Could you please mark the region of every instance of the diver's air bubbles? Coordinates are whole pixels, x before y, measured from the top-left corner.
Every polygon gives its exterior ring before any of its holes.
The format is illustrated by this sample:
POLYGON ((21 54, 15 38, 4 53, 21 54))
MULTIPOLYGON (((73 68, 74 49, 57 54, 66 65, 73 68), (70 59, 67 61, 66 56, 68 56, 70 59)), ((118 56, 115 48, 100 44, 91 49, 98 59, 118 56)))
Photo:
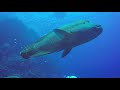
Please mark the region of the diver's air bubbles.
POLYGON ((16 37, 14 40, 16 41, 16 37))
POLYGON ((43 61, 46 63, 48 61, 43 61))
POLYGON ((16 37, 14 40, 14 44, 17 44, 16 39, 17 41, 16 37))
POLYGON ((16 44, 17 44, 17 42, 13 42, 16 44))

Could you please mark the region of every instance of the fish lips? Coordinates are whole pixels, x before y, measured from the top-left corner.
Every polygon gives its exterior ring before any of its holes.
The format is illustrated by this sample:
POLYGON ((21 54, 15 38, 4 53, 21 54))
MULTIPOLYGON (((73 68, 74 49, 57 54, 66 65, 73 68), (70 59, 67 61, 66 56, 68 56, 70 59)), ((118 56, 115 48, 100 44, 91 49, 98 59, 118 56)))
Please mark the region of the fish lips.
POLYGON ((30 58, 28 54, 20 52, 20 55, 25 59, 29 59, 30 58))
POLYGON ((101 34, 103 31, 103 29, 101 25, 96 25, 95 29, 98 34, 101 34))

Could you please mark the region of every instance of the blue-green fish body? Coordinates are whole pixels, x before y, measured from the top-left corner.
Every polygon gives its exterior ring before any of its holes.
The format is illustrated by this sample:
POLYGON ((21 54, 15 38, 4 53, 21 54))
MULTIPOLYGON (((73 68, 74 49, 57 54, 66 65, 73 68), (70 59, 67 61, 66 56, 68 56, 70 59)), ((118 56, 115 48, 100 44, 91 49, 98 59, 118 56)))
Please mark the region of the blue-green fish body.
POLYGON ((88 20, 82 20, 80 21, 75 22, 68 24, 67 24, 61 27, 56 29, 44 36, 34 43, 25 48, 21 53, 21 55, 22 57, 27 59, 27 58, 35 56, 39 56, 46 55, 51 53, 56 52, 63 50, 64 50, 63 55, 62 53, 62 57, 66 56, 71 50, 73 48, 77 46, 87 42, 95 38, 101 34, 102 30, 102 29, 101 25, 98 25, 90 23, 88 20))

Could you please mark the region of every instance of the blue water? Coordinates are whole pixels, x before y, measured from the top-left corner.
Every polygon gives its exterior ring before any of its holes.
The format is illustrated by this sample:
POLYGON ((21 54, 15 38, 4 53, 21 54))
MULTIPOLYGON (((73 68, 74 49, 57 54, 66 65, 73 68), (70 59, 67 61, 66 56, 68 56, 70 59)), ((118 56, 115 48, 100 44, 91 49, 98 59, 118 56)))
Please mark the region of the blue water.
POLYGON ((120 13, 118 12, 0 12, 0 77, 3 78, 7 77, 10 78, 62 78, 66 78, 70 76, 76 77, 79 78, 119 78, 120 76, 120 22, 120 13), (103 29, 103 33, 100 36, 93 40, 89 42, 74 48, 72 50, 65 58, 61 58, 61 55, 63 51, 55 53, 50 54, 45 56, 31 58, 26 60, 27 59, 23 59, 20 55, 20 51, 27 45, 32 43, 48 33, 54 29, 66 24, 78 20, 88 20, 91 22, 102 25, 103 29))

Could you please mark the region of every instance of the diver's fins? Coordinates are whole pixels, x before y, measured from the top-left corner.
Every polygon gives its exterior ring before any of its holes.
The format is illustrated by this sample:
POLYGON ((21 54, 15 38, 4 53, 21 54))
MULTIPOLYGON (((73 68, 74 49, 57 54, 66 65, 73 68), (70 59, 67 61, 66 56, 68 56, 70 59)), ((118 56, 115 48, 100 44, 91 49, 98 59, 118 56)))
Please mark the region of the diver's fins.
POLYGON ((72 35, 71 34, 65 31, 59 29, 55 29, 54 31, 59 37, 63 39, 64 37, 68 37, 72 35))
POLYGON ((73 48, 66 48, 63 53, 62 56, 62 58, 66 56, 72 49, 73 48))

